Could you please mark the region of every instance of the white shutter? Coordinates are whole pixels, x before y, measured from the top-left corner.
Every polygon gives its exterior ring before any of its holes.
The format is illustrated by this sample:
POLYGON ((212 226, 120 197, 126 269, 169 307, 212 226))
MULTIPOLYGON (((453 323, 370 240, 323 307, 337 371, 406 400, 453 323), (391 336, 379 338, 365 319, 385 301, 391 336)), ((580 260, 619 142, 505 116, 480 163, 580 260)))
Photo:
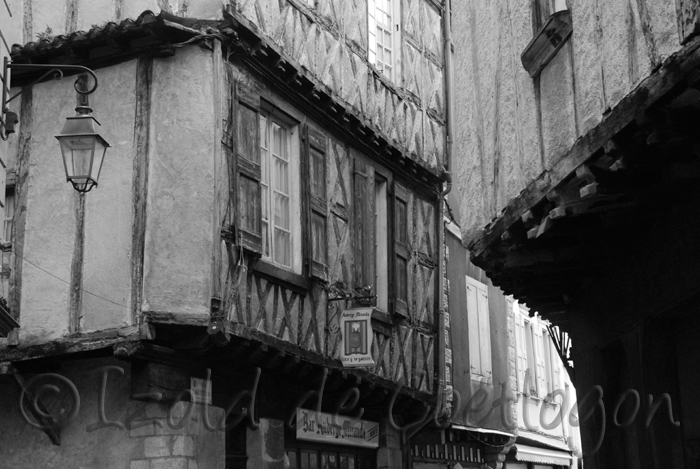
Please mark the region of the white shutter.
POLYGON ((479 334, 480 346, 481 366, 482 376, 487 377, 491 375, 492 368, 491 355, 490 330, 490 323, 488 299, 488 294, 486 286, 481 284, 478 292, 479 310, 479 334))
POLYGON ((478 316, 478 300, 477 287, 471 282, 469 277, 466 277, 467 304, 469 348, 471 372, 475 374, 481 374, 480 354, 478 316))
POLYGON ((527 386, 524 381, 528 364, 527 355, 527 347, 525 323, 523 315, 520 313, 518 309, 515 313, 516 333, 516 337, 517 375, 517 389, 525 393, 527 393, 529 389, 529 383, 527 386))
POLYGON ((553 391, 559 389, 563 390, 564 386, 561 371, 563 366, 561 357, 556 348, 552 340, 550 339, 551 354, 552 358, 553 378, 553 391))
POLYGON ((532 328, 534 335, 534 345, 536 362, 537 395, 542 398, 547 394, 546 368, 543 343, 543 330, 539 321, 532 320, 532 328))

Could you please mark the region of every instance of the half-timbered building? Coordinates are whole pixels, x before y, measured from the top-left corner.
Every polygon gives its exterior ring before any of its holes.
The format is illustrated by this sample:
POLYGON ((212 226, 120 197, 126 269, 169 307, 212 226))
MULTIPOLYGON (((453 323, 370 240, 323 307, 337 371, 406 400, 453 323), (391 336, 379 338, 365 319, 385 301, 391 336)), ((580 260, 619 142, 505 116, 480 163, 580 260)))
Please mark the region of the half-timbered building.
POLYGON ((15 70, 11 83, 20 96, 9 105, 21 121, 10 141, 8 171, 14 204, 6 282, 9 315, 19 324, 0 343, 0 379, 3 463, 15 467, 185 468, 400 468, 409 463, 408 427, 441 405, 444 370, 441 295, 442 192, 446 166, 446 117, 443 3, 435 0, 370 1, 252 0, 171 4, 162 1, 70 2, 60 6, 37 0, 22 3, 24 45, 13 47, 12 63, 82 64, 95 70, 100 86, 89 98, 102 135, 110 144, 97 188, 83 196, 65 183, 55 134, 76 105, 72 79, 35 83, 39 73, 15 70))

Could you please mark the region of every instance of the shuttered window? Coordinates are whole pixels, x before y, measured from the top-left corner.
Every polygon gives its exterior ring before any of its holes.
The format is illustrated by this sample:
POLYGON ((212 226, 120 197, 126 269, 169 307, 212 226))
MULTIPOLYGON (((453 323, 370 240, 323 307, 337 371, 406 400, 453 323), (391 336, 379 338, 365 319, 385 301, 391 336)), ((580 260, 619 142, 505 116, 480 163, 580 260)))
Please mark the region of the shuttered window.
POLYGON ((309 271, 311 276, 323 280, 327 280, 328 270, 328 237, 327 167, 328 142, 325 134, 311 125, 306 126, 306 173, 308 177, 308 222, 310 237, 310 246, 307 246, 309 271))
POLYGON ((547 368, 546 364, 544 343, 543 336, 543 331, 538 322, 532 322, 532 327, 534 338, 533 343, 535 347, 536 363, 537 395, 542 399, 547 393, 547 368))
POLYGON ((514 306, 515 314, 516 336, 517 377, 517 389, 522 392, 526 393, 530 390, 529 383, 525 384, 525 378, 528 366, 528 358, 526 334, 525 320, 522 314, 520 314, 517 304, 514 306))
POLYGON ((354 268, 355 290, 361 290, 366 287, 371 287, 374 293, 375 272, 374 253, 375 208, 374 185, 375 181, 374 168, 365 162, 362 158, 356 157, 354 161, 353 187, 354 207, 354 268))
POLYGON ((236 176, 235 187, 237 187, 236 195, 237 221, 236 225, 238 237, 242 247, 258 255, 263 254, 261 174, 260 153, 260 102, 259 95, 250 86, 243 82, 238 82, 236 93, 237 106, 236 121, 236 151, 235 160, 236 176))
POLYGON ((409 261, 408 230, 408 218, 409 196, 407 190, 399 184, 395 182, 394 187, 394 249, 393 270, 394 292, 394 312, 405 317, 408 317, 408 265, 409 261))
POLYGON ((490 325, 488 301, 488 294, 486 285, 466 276, 468 325, 469 333, 470 366, 472 374, 485 378, 490 377, 492 369, 490 334, 490 325))

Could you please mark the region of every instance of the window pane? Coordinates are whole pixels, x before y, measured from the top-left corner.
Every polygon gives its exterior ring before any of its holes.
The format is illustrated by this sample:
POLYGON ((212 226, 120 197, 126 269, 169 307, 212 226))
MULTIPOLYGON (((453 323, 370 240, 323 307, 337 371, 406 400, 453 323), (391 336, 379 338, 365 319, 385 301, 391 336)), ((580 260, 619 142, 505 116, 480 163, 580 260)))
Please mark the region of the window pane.
POLYGON ((274 261, 279 264, 285 266, 291 266, 290 256, 291 258, 291 238, 289 233, 276 229, 275 228, 274 241, 274 261))
POLYGON ((396 225, 395 229, 396 235, 396 240, 403 244, 407 244, 407 204, 403 201, 397 198, 396 205, 396 225))
POLYGON ((336 455, 331 453, 321 453, 321 469, 338 469, 336 455))
POLYGON ((290 230, 290 214, 289 212, 290 208, 289 197, 282 195, 278 193, 275 193, 275 217, 274 222, 276 227, 282 228, 286 230, 290 230))
POLYGON ((273 188, 285 194, 289 194, 289 167, 287 162, 276 157, 274 159, 274 170, 275 184, 273 188))
POLYGON ((262 219, 265 221, 269 220, 269 205, 268 201, 269 193, 269 188, 265 185, 261 185, 262 197, 262 219))
POLYGON ((391 32, 389 31, 384 31, 384 45, 388 47, 391 47, 392 43, 391 32))
POLYGON ((287 148, 286 130, 275 123, 272 124, 273 140, 273 153, 286 161, 288 159, 287 148))
POLYGON ((289 469, 297 469, 297 455, 296 451, 292 450, 288 451, 286 451, 286 454, 289 461, 289 469))

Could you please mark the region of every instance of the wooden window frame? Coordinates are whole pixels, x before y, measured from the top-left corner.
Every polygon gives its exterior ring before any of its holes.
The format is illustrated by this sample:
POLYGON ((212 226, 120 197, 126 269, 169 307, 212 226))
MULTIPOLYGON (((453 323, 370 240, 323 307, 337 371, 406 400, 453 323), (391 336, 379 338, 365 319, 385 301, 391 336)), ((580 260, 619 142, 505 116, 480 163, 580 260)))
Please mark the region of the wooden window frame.
MULTIPOLYGON (((289 171, 290 229, 290 267, 279 263, 274 260, 273 252, 274 244, 271 248, 269 258, 263 251, 261 260, 274 266, 298 274, 302 274, 302 233, 301 186, 300 177, 302 164, 300 148, 301 142, 299 136, 300 122, 262 98, 260 104, 260 118, 266 116, 268 128, 273 122, 283 127, 288 131, 287 142, 289 150, 289 171)), ((269 209, 268 232, 269 242, 273 241, 273 232, 272 212, 274 208, 273 197, 270 187, 268 187, 268 201, 263 201, 263 192, 261 188, 261 205, 267 202, 269 209)), ((271 154, 268 162, 270 179, 272 176, 273 161, 272 162, 271 154)), ((262 171, 262 135, 260 140, 261 154, 260 159, 262 171)), ((261 233, 263 223, 261 214, 261 233)), ((263 238, 263 247, 267 241, 263 238)), ((261 176, 261 186, 264 185, 261 176)))
MULTIPOLYGON (((401 34, 401 0, 367 0, 367 59, 377 70, 380 74, 392 82, 397 83, 400 76, 401 56, 402 51, 401 34), (377 61, 376 56, 376 19, 377 1, 385 1, 389 3, 391 7, 391 48, 392 60, 390 64, 391 71, 388 75, 383 67, 380 68, 376 66, 377 61), (374 35, 375 51, 371 51, 372 38, 374 35)), ((383 61, 381 63, 389 63, 383 61)))

